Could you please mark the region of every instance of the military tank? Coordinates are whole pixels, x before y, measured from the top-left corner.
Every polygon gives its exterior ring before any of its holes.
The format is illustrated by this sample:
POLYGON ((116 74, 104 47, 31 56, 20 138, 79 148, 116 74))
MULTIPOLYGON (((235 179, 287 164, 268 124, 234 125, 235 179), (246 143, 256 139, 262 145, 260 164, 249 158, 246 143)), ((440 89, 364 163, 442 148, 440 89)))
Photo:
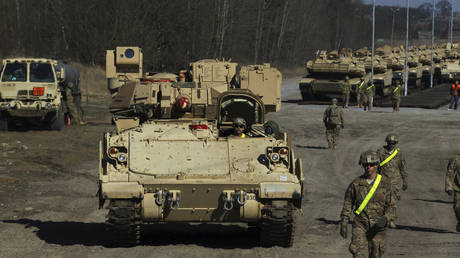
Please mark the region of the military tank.
POLYGON ((441 76, 443 81, 446 82, 454 82, 458 80, 460 80, 460 65, 458 59, 459 54, 459 50, 457 49, 455 44, 451 45, 452 44, 448 43, 445 49, 444 61, 442 65, 441 72, 441 76))
MULTIPOLYGON (((393 73, 390 67, 391 67, 389 63, 391 60, 387 55, 386 49, 380 47, 376 49, 374 59, 374 69, 373 82, 375 86, 375 92, 376 96, 383 98, 390 95, 391 91, 391 84, 393 76, 393 73)), ((367 57, 364 62, 365 66, 366 73, 371 73, 372 67, 372 57, 367 57)))
POLYGON ((349 81, 352 86, 352 94, 354 94, 354 90, 362 81, 366 75, 364 65, 356 58, 350 55, 339 55, 338 51, 335 50, 328 53, 325 51, 318 51, 315 60, 308 61, 306 65, 307 71, 307 76, 301 79, 299 83, 299 88, 303 100, 315 99, 325 97, 342 97, 343 91, 342 85, 346 77, 349 76, 349 81))
MULTIPOLYGON (((260 233, 260 245, 290 247, 294 241, 295 215, 297 210, 301 209, 304 179, 301 160, 295 157, 290 135, 279 131, 279 126, 274 122, 265 120, 266 112, 280 110, 281 76, 279 71, 268 64, 244 66, 237 70, 238 64, 234 62, 208 59, 191 63, 188 70, 180 71, 178 75, 170 74, 155 75, 136 72, 143 75, 132 80, 127 80, 116 89, 110 109, 117 129, 105 133, 100 143, 99 166, 99 192, 100 208, 106 207, 108 211, 106 224, 110 243, 117 246, 130 246, 140 243, 141 225, 147 223, 190 222, 213 223, 244 223, 257 227, 260 233), (244 119, 246 124, 245 137, 234 136, 232 124, 235 118, 244 119)), ((138 63, 142 58, 142 50, 138 47, 119 47, 108 52, 107 75, 108 80, 123 77, 124 70, 118 72, 118 68, 128 63, 139 69, 142 65, 138 63), (132 63, 129 57, 139 57, 132 63)))
POLYGON ((54 66, 58 63, 56 60, 41 58, 9 58, 3 60, 3 66, 0 76, 0 130, 8 130, 13 126, 17 124, 30 124, 43 126, 44 125, 53 130, 61 130, 65 124, 65 114, 67 111, 64 101, 63 89, 59 87, 59 80, 63 79, 64 74, 63 70, 56 71, 54 66))

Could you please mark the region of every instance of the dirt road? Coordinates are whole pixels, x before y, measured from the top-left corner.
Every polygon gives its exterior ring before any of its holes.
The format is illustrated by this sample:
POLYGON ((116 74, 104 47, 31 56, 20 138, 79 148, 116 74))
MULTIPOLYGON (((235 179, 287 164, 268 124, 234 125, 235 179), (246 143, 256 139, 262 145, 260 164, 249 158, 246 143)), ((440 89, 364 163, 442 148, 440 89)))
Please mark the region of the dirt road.
MULTIPOLYGON (((89 125, 84 127, 70 127, 60 132, 34 130, 21 132, 0 132, 0 257, 168 257, 347 257, 349 240, 343 240, 338 233, 338 223, 344 192, 349 183, 362 172, 358 162, 360 152, 369 149, 376 149, 382 145, 386 134, 393 132, 400 136, 400 146, 406 155, 409 178, 409 189, 403 193, 398 212, 398 229, 388 230, 386 257, 460 257, 460 233, 455 232, 455 219, 452 208, 452 200, 444 192, 444 177, 447 160, 460 150, 458 146, 458 135, 460 127, 460 111, 410 109, 402 108, 400 113, 392 113, 390 108, 377 108, 371 112, 364 112, 355 108, 345 110, 345 128, 342 132, 338 148, 334 151, 325 149, 327 145, 321 117, 326 106, 308 106, 291 103, 283 103, 282 112, 269 115, 294 136, 296 156, 302 157, 306 183, 306 197, 303 202, 304 214, 298 216, 295 245, 291 248, 257 248, 256 233, 237 225, 209 225, 191 224, 156 225, 145 227, 144 240, 140 246, 129 248, 110 248, 104 245, 104 229, 105 211, 97 209, 96 186, 98 141, 104 131, 110 129, 110 116, 106 109, 107 99, 91 102, 87 110, 89 125)), ((284 81, 283 100, 300 99, 296 79, 284 81)))

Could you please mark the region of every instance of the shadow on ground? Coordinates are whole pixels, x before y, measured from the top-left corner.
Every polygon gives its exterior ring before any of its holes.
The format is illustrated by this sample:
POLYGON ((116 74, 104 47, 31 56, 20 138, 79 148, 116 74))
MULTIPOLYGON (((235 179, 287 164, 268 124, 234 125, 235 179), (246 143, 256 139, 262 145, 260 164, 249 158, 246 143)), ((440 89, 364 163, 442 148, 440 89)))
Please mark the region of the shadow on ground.
MULTIPOLYGON (((237 225, 207 224, 194 225, 187 223, 169 223, 167 224, 158 224, 144 225, 142 229, 142 241, 140 245, 153 246, 176 245, 176 244, 195 245, 211 248, 231 249, 238 248, 249 249, 258 246, 258 230, 237 225)), ((25 226, 25 228, 35 228, 34 232, 39 238, 49 244, 55 244, 63 246, 75 245, 111 247, 105 239, 105 223, 92 223, 65 221, 60 222, 54 221, 44 221, 28 219, 19 219, 17 220, 2 220, 3 223, 20 224, 25 226)))
POLYGON ((453 204, 453 201, 437 200, 420 199, 419 199, 412 199, 414 200, 428 202, 438 203, 447 204, 453 204))
POLYGON ((322 146, 310 146, 306 145, 308 146, 302 145, 297 145, 299 144, 295 145, 295 147, 301 148, 314 149, 328 149, 328 147, 322 146))

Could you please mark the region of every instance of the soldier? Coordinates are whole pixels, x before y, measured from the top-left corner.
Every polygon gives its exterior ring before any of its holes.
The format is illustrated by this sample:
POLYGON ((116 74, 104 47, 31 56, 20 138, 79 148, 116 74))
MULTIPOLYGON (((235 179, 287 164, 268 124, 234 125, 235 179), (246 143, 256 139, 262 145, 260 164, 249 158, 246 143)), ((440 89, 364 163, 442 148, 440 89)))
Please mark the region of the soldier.
POLYGON ((366 248, 368 248, 369 257, 382 257, 384 253, 384 241, 387 222, 389 220, 388 213, 393 201, 392 195, 393 193, 392 186, 388 178, 378 174, 379 157, 375 151, 364 151, 360 157, 359 164, 363 166, 364 170, 364 174, 352 181, 345 193, 344 204, 341 214, 340 235, 346 239, 347 237, 349 218, 353 210, 355 216, 353 222, 351 243, 348 250, 353 254, 353 257, 366 257, 366 248))
POLYGON ((401 184, 402 182, 402 190, 406 191, 408 187, 408 179, 406 170, 405 165, 406 164, 404 156, 400 149, 396 147, 398 140, 397 136, 394 134, 388 134, 385 139, 387 145, 380 148, 377 152, 380 159, 380 166, 379 170, 382 175, 389 177, 391 183, 394 190, 394 195, 395 199, 392 207, 389 214, 389 228, 396 228, 395 219, 396 221, 396 206, 401 197, 400 194, 401 184))
POLYGON ((244 131, 246 128, 246 122, 243 118, 239 117, 237 117, 233 119, 233 127, 234 131, 233 132, 233 136, 235 136, 239 138, 244 138, 246 137, 246 133, 245 135, 244 131))
POLYGON ((326 135, 328 143, 329 148, 335 149, 338 143, 338 139, 340 131, 340 127, 344 128, 343 112, 341 108, 337 106, 337 99, 334 98, 331 105, 325 110, 323 117, 323 121, 326 128, 326 135))
POLYGON ((75 122, 74 124, 80 125, 84 125, 86 124, 82 119, 83 114, 83 110, 81 104, 81 94, 79 84, 79 72, 74 66, 68 65, 64 60, 60 60, 56 66, 56 70, 61 70, 61 68, 64 68, 64 80, 60 82, 61 87, 65 90, 67 103, 68 108, 71 114, 72 118, 75 122))
POLYGON ((349 76, 346 76, 344 82, 342 84, 343 98, 343 106, 344 108, 348 108, 350 95, 351 87, 351 85, 349 81, 349 76))
POLYGON ((362 108, 363 107, 361 99, 361 91, 363 91, 363 89, 362 89, 365 84, 364 78, 361 77, 360 81, 357 87, 356 88, 356 92, 357 106, 358 108, 362 108))
POLYGON ((392 93, 392 98, 391 96, 392 102, 393 112, 399 112, 400 100, 402 84, 400 79, 396 78, 392 81, 391 89, 392 93))
POLYGON ((366 86, 363 86, 362 93, 364 109, 365 111, 368 110, 370 111, 372 107, 373 98, 375 89, 374 85, 370 80, 366 86))
POLYGON ((460 154, 457 154, 455 158, 449 162, 445 179, 445 190, 448 195, 454 197, 454 203, 453 207, 457 220, 456 231, 460 233, 460 154))

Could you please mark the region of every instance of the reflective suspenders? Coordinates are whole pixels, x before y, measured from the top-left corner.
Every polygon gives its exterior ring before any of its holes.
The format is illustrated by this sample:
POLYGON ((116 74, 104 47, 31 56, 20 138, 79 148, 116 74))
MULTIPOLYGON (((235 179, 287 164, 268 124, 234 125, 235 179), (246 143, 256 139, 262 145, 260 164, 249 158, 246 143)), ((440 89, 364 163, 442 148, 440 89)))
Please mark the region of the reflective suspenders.
POLYGON ((360 89, 364 84, 364 80, 363 80, 358 88, 360 89))
POLYGON ((400 86, 399 86, 393 90, 393 94, 394 93, 398 90, 399 90, 400 86))
POLYGON ((380 167, 381 167, 391 160, 391 159, 395 157, 399 150, 399 148, 395 149, 395 151, 383 161, 380 163, 380 167))
POLYGON ((362 203, 361 203, 359 207, 355 212, 356 215, 358 215, 363 211, 367 204, 374 194, 381 180, 382 176, 379 174, 378 173, 375 181, 371 189, 367 195, 366 196, 362 203))

